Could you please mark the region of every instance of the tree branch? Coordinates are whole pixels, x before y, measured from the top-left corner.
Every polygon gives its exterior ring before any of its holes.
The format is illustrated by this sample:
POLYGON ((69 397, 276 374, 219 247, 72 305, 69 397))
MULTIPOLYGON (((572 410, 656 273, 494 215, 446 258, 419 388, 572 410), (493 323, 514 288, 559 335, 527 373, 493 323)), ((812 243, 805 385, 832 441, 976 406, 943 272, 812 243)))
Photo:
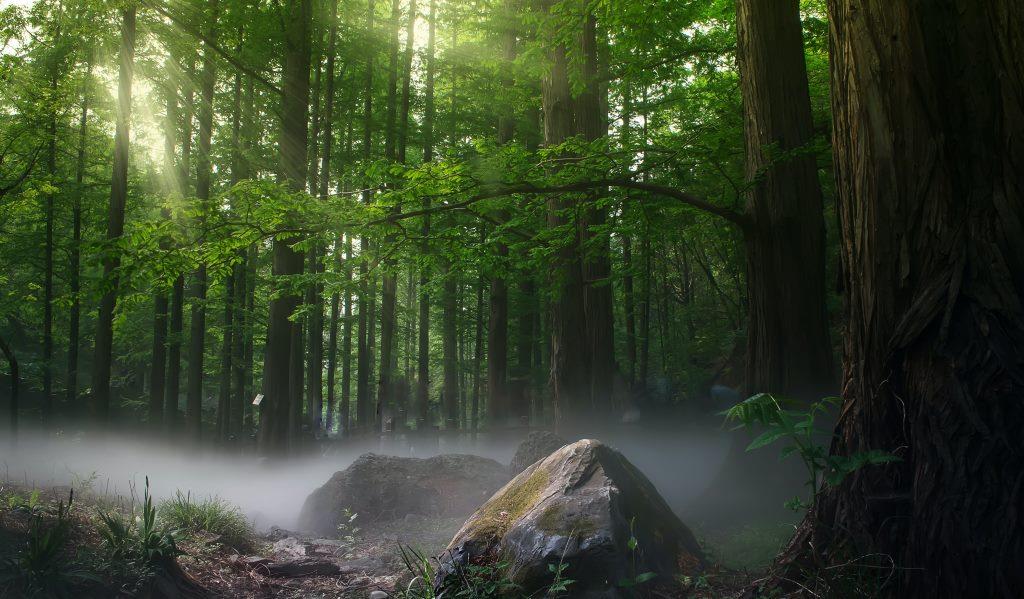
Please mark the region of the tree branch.
POLYGON ((393 223, 402 220, 446 211, 464 209, 483 200, 519 194, 542 194, 582 192, 604 187, 616 187, 643 191, 677 200, 684 204, 701 211, 724 219, 744 230, 749 226, 749 217, 743 214, 722 206, 715 205, 700 197, 671 187, 623 179, 610 179, 608 180, 587 181, 563 185, 539 187, 532 184, 524 184, 495 187, 479 193, 463 201, 435 206, 430 208, 394 214, 370 221, 366 225, 373 225, 393 223))
POLYGON ((194 29, 166 9, 160 6, 155 2, 144 2, 145 5, 151 8, 159 14, 169 19, 184 31, 202 42, 206 46, 212 49, 234 67, 251 77, 278 95, 283 95, 283 90, 254 69, 246 65, 211 40, 201 32, 194 29))

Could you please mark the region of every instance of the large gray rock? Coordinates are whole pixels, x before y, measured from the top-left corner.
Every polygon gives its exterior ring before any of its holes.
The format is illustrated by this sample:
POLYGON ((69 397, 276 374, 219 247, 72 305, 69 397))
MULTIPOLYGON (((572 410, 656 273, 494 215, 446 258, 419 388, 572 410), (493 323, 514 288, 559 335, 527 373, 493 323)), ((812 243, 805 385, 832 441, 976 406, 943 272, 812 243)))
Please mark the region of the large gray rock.
POLYGON ((509 576, 528 595, 552 583, 551 565, 567 564, 562 576, 576 581, 569 588, 572 597, 626 597, 629 591, 623 585, 650 571, 658 576, 643 584, 655 586, 671 585, 675 574, 699 574, 706 562, 694 536, 667 505, 649 480, 618 452, 596 440, 582 440, 566 446, 526 469, 501 489, 467 520, 441 557, 437 586, 442 587, 462 565, 507 561, 510 565, 509 576))
POLYGON ((513 476, 518 474, 534 463, 545 458, 565 445, 567 441, 555 433, 548 431, 533 431, 527 437, 518 447, 510 464, 510 471, 513 476))
POLYGON ((363 526, 400 519, 410 514, 438 517, 464 517, 477 508, 509 479, 507 468, 494 460, 471 455, 442 455, 424 459, 377 455, 372 453, 361 456, 345 470, 335 473, 327 483, 309 495, 303 506, 299 520, 299 528, 327 535, 336 535, 346 509, 358 515, 356 525, 363 526))

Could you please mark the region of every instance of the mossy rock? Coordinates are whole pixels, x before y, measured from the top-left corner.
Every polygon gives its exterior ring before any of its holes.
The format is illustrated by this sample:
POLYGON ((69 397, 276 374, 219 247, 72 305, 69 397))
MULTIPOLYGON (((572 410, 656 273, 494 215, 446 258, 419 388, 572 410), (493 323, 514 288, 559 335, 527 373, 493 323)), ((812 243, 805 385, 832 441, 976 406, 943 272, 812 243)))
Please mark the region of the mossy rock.
POLYGON ((438 584, 467 563, 504 562, 510 564, 509 577, 529 595, 552 583, 551 565, 567 564, 563 576, 575 581, 571 587, 573 597, 611 597, 628 596, 621 583, 649 571, 657 575, 650 585, 671 582, 676 575, 698 575, 707 563, 693 535, 671 510, 649 480, 619 452, 595 440, 583 440, 566 446, 527 468, 495 494, 468 519, 441 556, 438 584))

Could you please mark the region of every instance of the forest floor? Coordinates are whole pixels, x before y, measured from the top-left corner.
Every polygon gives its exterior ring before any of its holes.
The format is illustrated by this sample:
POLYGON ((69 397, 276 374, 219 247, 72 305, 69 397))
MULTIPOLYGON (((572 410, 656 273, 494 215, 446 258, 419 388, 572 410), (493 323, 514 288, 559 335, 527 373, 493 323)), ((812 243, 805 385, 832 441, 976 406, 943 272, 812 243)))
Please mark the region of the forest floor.
MULTIPOLYGON (((419 597, 406 591, 414 576, 403 559, 403 547, 408 556, 411 548, 423 556, 440 555, 463 521, 412 516, 380 526, 351 527, 341 538, 329 539, 313 537, 277 528, 252 535, 250 544, 241 551, 224 542, 219 535, 201 532, 175 533, 180 569, 209 592, 207 596, 241 598, 318 598, 419 597)), ((103 535, 100 514, 118 512, 139 524, 139 498, 112 497, 90 492, 77 493, 68 517, 70 535, 50 559, 39 549, 40 533, 55 527, 59 505, 67 503, 70 487, 31 488, 7 481, 0 484, 0 597, 17 586, 17 578, 36 574, 51 587, 36 596, 125 597, 144 595, 150 572, 113 559, 103 535)), ((696 599, 736 597, 757 575, 759 566, 777 546, 779 531, 752 528, 707 538, 709 554, 720 564, 698 579, 689 580, 670 596, 696 599)))

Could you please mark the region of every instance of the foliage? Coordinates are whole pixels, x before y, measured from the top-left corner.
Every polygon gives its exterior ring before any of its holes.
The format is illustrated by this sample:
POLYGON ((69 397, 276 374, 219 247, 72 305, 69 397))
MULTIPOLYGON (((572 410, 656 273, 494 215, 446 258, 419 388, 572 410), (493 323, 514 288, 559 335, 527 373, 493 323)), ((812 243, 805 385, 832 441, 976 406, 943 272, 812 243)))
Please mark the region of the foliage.
MULTIPOLYGON (((58 505, 52 522, 45 522, 42 510, 32 509, 33 518, 27 543, 23 549, 13 557, 0 562, 0 595, 28 597, 75 597, 77 587, 84 583, 99 580, 67 556, 68 544, 72 535, 72 525, 71 512, 75 497, 71 491, 66 505, 62 500, 58 505)), ((38 492, 33 492, 34 501, 38 499, 38 492)))
POLYGON ((898 457, 882 450, 868 450, 845 456, 830 454, 827 447, 818 443, 817 438, 828 437, 830 433, 815 428, 816 418, 841 402, 838 398, 830 397, 811 403, 804 411, 783 408, 782 401, 770 394, 762 393, 750 397, 722 413, 728 421, 737 422, 746 427, 762 426, 766 429, 748 445, 747 451, 753 451, 781 440, 789 442, 781 451, 781 459, 796 454, 802 461, 807 472, 806 485, 810 488, 807 502, 798 497, 788 502, 787 506, 794 510, 807 509, 816 495, 822 482, 832 487, 840 485, 847 476, 866 466, 882 464, 898 461, 898 457))
POLYGON ((101 524, 99 531, 111 561, 116 564, 135 565, 145 568, 157 567, 180 554, 172 532, 157 523, 157 509, 153 504, 149 491, 149 481, 146 477, 141 516, 136 516, 133 509, 127 516, 118 511, 100 512, 99 517, 101 524))
POLYGON ((193 534, 204 532, 218 537, 218 542, 241 552, 251 551, 255 545, 254 533, 252 527, 244 515, 237 507, 218 497, 210 497, 200 500, 193 499, 190 493, 183 494, 179 490, 174 497, 161 502, 159 509, 159 522, 168 529, 193 534))
POLYGON ((630 577, 619 580, 617 584, 620 588, 628 589, 637 587, 656 578, 657 574, 653 572, 649 572, 637 573, 637 567, 636 563, 639 546, 638 541, 635 535, 635 517, 630 519, 630 536, 627 542, 627 547, 630 557, 630 577))
POLYGON ((343 555, 347 558, 352 556, 352 551, 359 540, 358 537, 361 529, 354 524, 358 514, 352 512, 349 508, 345 508, 342 513, 340 522, 337 527, 338 535, 338 539, 341 543, 337 553, 343 555))
POLYGON ((483 599, 501 597, 511 597, 522 598, 567 596, 574 581, 566 576, 568 564, 561 560, 556 564, 549 564, 548 569, 552 576, 551 582, 544 587, 530 594, 510 579, 512 564, 506 561, 472 563, 464 564, 453 561, 439 581, 439 571, 434 564, 435 558, 431 558, 412 547, 399 546, 400 558, 407 572, 413 576, 404 589, 397 591, 394 596, 404 599, 432 599, 452 597, 466 599, 483 599))

